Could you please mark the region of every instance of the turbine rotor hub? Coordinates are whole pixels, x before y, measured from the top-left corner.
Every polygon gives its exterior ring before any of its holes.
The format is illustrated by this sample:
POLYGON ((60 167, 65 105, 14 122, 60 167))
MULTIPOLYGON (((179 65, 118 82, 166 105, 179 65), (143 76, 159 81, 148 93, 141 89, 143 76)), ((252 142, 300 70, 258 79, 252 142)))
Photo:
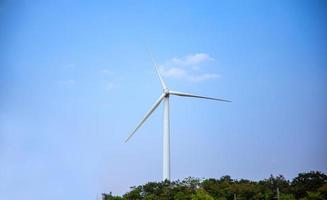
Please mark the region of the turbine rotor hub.
POLYGON ((167 88, 163 90, 163 93, 166 95, 164 96, 169 96, 169 90, 167 88))

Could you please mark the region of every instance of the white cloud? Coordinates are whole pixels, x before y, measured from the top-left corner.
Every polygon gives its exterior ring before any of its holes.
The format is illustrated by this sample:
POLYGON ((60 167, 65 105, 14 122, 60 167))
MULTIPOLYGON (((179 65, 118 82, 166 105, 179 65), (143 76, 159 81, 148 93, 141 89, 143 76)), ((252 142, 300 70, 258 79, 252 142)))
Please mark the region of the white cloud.
POLYGON ((198 82, 207 80, 212 79, 219 78, 220 76, 219 74, 213 73, 203 72, 202 67, 201 69, 201 64, 208 61, 212 61, 216 60, 212 58, 207 54, 203 53, 198 53, 178 58, 173 58, 168 61, 164 64, 160 66, 160 70, 163 76, 178 79, 182 79, 194 82, 198 82))
POLYGON ((160 70, 163 76, 178 79, 183 79, 194 82, 198 82, 207 80, 212 79, 218 78, 221 76, 215 73, 209 73, 195 74, 184 69, 175 67, 170 68, 166 69, 162 66, 161 65, 160 70))
POLYGON ((197 65, 207 61, 211 61, 215 60, 208 55, 209 54, 202 53, 198 53, 196 54, 190 55, 180 58, 174 58, 170 60, 174 63, 174 64, 186 66, 197 65))
POLYGON ((175 67, 170 68, 166 70, 165 70, 164 66, 161 66, 160 69, 161 73, 165 76, 168 77, 181 78, 186 76, 187 74, 187 72, 183 69, 175 67))
POLYGON ((220 76, 220 75, 213 73, 204 73, 204 74, 189 76, 188 78, 192 81, 196 82, 203 81, 211 79, 219 78, 220 76))

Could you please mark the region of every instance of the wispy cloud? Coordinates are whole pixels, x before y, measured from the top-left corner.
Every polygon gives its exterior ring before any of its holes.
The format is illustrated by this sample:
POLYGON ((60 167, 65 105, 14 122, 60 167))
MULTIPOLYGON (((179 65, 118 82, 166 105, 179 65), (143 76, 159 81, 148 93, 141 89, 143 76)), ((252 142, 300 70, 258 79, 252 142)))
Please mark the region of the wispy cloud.
POLYGON ((188 75, 186 71, 183 69, 176 67, 167 68, 166 70, 165 66, 161 66, 161 68, 160 69, 162 74, 167 77, 182 78, 188 75))
POLYGON ((208 61, 212 61, 215 60, 208 55, 209 54, 201 53, 195 53, 197 54, 189 55, 179 58, 172 58, 171 61, 176 64, 179 65, 189 66, 193 65, 197 65, 204 62, 208 61))
POLYGON ((194 82, 198 82, 217 78, 221 76, 219 74, 213 73, 203 72, 203 70, 201 67, 205 62, 214 61, 215 59, 204 53, 197 53, 178 58, 173 58, 169 60, 164 64, 160 65, 160 70, 163 75, 163 76, 178 79, 183 79, 194 82))
POLYGON ((215 73, 205 73, 203 74, 195 75, 187 77, 190 79, 190 80, 195 82, 208 80, 211 79, 219 78, 221 76, 215 73))

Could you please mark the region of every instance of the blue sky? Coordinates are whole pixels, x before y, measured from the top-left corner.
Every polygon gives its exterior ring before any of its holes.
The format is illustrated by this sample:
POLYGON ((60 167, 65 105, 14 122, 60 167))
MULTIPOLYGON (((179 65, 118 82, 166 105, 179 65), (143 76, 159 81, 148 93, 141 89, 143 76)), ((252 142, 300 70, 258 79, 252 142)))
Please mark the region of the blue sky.
POLYGON ((177 97, 171 97, 171 145, 172 179, 181 179, 189 176, 200 177, 219 177, 227 174, 235 178, 261 179, 280 174, 290 179, 300 172, 318 170, 327 173, 326 140, 327 120, 327 46, 326 1, 224 1, 98 1, 94 3, 83 1, 21 1, 11 0, 0 3, 0 168, 0 199, 24 199, 28 200, 49 199, 94 199, 103 192, 124 193, 132 186, 151 181, 160 181, 162 176, 162 108, 161 106, 127 144, 123 142, 137 123, 161 93, 161 87, 145 46, 151 48, 170 89, 222 98, 231 99, 233 103, 224 103, 177 97))

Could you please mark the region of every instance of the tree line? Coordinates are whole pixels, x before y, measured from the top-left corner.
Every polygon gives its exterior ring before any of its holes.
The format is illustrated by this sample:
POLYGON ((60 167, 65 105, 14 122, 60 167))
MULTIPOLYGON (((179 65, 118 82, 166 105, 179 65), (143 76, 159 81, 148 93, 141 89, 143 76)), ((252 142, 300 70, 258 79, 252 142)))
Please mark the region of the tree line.
POLYGON ((283 175, 275 176, 271 175, 269 178, 258 181, 252 181, 244 179, 239 180, 233 179, 229 176, 223 176, 219 179, 209 178, 211 179, 202 179, 189 177, 181 181, 180 180, 169 182, 170 181, 156 182, 149 182, 143 185, 131 187, 130 191, 121 196, 115 196, 110 193, 109 194, 103 193, 101 198, 104 200, 327 200, 327 177, 324 173, 317 171, 313 171, 305 173, 301 173, 291 181, 285 179, 283 175))

